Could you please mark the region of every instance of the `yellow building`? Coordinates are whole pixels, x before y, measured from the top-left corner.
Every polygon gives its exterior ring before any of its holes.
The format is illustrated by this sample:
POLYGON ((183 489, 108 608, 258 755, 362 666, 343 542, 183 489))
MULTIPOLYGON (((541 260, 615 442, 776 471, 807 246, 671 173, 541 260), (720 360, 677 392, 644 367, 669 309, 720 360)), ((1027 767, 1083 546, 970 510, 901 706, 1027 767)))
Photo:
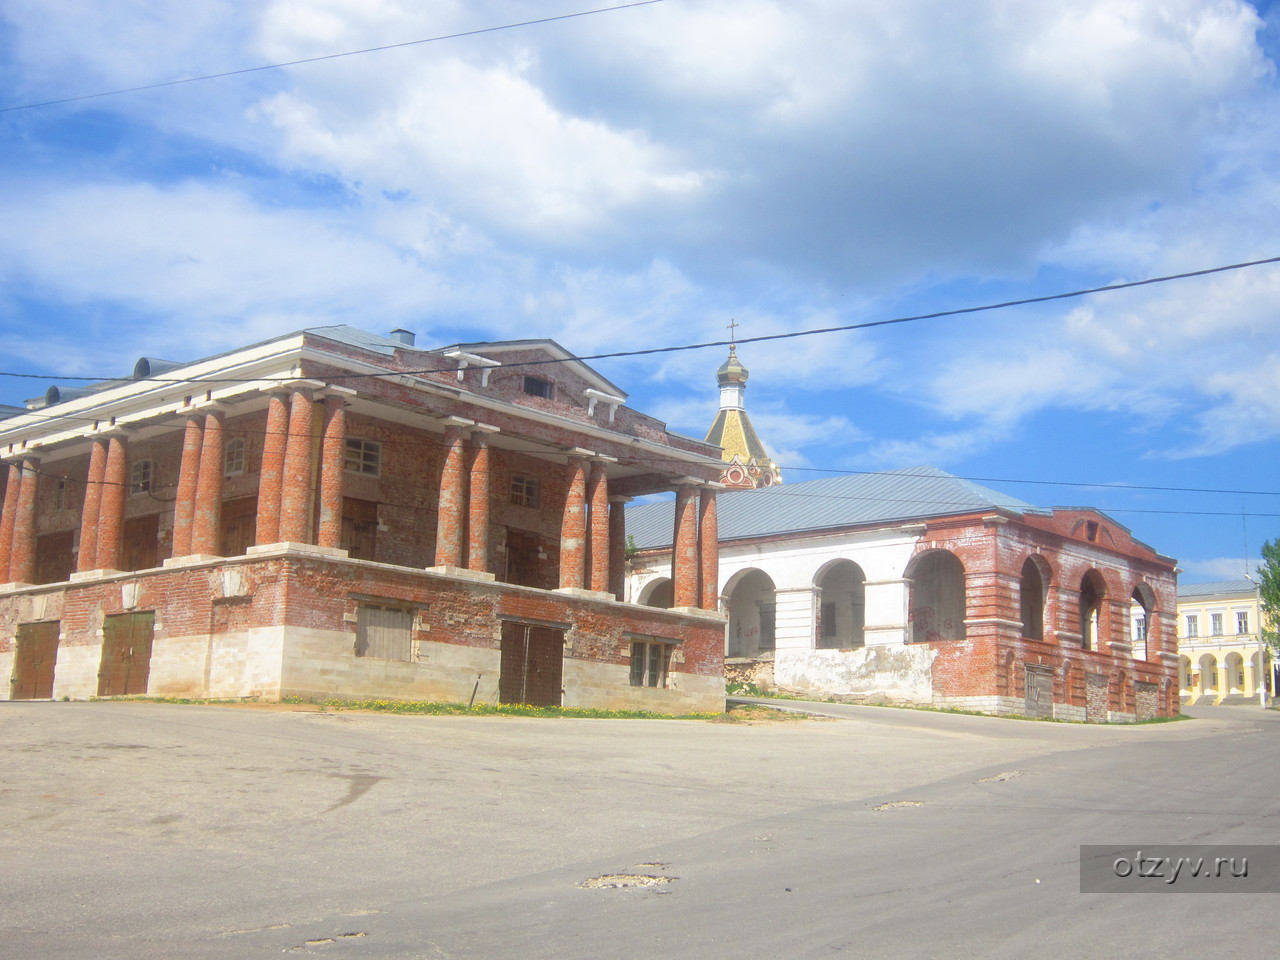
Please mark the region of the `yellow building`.
POLYGON ((1259 661, 1263 663, 1262 683, 1271 669, 1271 655, 1260 639, 1260 603, 1256 584, 1246 579, 1199 584, 1180 584, 1177 607, 1181 694, 1190 703, 1215 704, 1230 700, 1258 699, 1259 661))

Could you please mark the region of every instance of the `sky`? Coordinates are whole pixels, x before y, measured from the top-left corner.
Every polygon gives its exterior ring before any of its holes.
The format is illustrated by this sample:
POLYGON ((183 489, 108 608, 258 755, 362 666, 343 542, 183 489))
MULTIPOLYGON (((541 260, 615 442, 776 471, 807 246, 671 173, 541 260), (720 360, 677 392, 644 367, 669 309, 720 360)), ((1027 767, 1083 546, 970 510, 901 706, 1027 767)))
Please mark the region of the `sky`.
MULTIPOLYGON (((68 377, 118 377, 140 356, 187 361, 310 326, 345 323, 381 334, 405 326, 425 345, 548 336, 579 356, 726 340, 781 334, 963 309, 1280 257, 1280 9, 1236 0, 895 0, 666 0, 502 30, 492 28, 608 7, 604 0, 112 0, 2 0, 0 17, 0 403, 18 404, 68 377), (232 76, 42 106, 32 104, 239 70, 232 76), (441 37, 449 38, 274 69, 251 68, 441 37)), ((1045 303, 743 345, 749 414, 789 483, 839 472, 932 465, 1044 506, 1096 506, 1181 567, 1184 583, 1240 578, 1265 540, 1280 537, 1280 263, 1045 303)), ((714 375, 727 350, 717 347, 591 362, 641 409, 687 435, 704 436, 719 404, 714 375)))

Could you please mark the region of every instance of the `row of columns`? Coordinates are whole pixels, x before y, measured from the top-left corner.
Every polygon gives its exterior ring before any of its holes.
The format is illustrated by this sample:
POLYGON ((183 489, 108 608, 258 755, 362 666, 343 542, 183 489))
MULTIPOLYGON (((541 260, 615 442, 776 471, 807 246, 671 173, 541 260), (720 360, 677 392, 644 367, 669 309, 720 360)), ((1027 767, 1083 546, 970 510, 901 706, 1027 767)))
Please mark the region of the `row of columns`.
MULTIPOLYGON (((260 545, 284 541, 308 543, 339 548, 342 534, 346 431, 345 388, 325 387, 322 410, 317 413, 314 395, 324 385, 313 380, 270 393, 259 482, 255 542, 260 545)), ((585 451, 572 451, 565 470, 566 495, 561 527, 559 587, 623 596, 625 571, 625 506, 630 497, 609 495, 608 458, 585 451)), ((451 417, 444 434, 445 454, 440 483, 435 565, 491 573, 492 435, 498 428, 451 417)), ((187 414, 174 510, 172 556, 218 555, 225 456, 225 410, 207 404, 187 414)), ((78 572, 120 567, 128 477, 128 438, 122 431, 93 437, 81 525, 78 572)), ((690 481, 678 486, 673 577, 676 606, 717 609, 718 551, 715 490, 690 481)), ((0 582, 29 582, 34 578, 36 490, 39 461, 31 457, 10 462, 0 522, 0 582)))
POLYGON ((39 460, 31 457, 8 463, 4 500, 0 515, 0 582, 30 582, 34 576, 35 554, 35 493, 38 480, 39 460))
POLYGON ((719 602, 718 574, 718 536, 716 488, 686 482, 677 487, 676 496, 672 564, 673 606, 717 611, 719 602))

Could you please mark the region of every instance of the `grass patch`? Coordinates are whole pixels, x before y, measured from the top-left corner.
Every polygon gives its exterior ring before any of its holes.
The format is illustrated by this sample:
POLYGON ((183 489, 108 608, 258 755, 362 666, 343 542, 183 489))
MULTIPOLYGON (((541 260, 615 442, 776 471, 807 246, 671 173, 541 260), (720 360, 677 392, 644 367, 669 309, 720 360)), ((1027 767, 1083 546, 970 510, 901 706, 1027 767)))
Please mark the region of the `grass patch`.
POLYGON ((431 715, 512 716, 548 718, 707 720, 721 715, 712 713, 701 713, 674 715, 645 711, 535 706, 524 704, 477 704, 469 707, 460 703, 408 701, 376 699, 358 700, 332 698, 320 700, 285 696, 281 702, 286 703, 315 705, 334 711, 360 711, 402 714, 431 715))

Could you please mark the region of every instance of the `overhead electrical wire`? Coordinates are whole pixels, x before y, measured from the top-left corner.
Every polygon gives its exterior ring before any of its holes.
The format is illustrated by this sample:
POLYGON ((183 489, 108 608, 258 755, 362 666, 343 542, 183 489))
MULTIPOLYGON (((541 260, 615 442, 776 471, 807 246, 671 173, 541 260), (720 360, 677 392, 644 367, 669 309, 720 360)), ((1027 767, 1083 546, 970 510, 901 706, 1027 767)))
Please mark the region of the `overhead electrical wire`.
POLYGON ((413 46, 456 39, 577 18, 659 3, 666 0, 636 0, 617 5, 470 30, 451 34, 381 45, 372 47, 224 71, 220 72, 42 101, 0 107, 0 113, 13 112, 116 96, 132 93, 279 69, 344 58, 364 55, 413 46))
MULTIPOLYGON (((1052 294, 913 315, 784 333, 679 345, 496 364, 489 369, 507 369, 595 360, 644 356, 744 344, 792 339, 965 315, 1068 299, 1279 263, 1278 256, 1203 269, 1052 294)), ((186 378, 140 377, 135 380, 116 377, 34 374, 0 371, 0 377, 49 380, 142 382, 177 384, 245 383, 247 378, 186 378)), ((325 374, 328 380, 374 379, 456 372, 456 366, 353 374, 325 374)), ((292 381, 293 376, 251 378, 256 382, 292 381)))

